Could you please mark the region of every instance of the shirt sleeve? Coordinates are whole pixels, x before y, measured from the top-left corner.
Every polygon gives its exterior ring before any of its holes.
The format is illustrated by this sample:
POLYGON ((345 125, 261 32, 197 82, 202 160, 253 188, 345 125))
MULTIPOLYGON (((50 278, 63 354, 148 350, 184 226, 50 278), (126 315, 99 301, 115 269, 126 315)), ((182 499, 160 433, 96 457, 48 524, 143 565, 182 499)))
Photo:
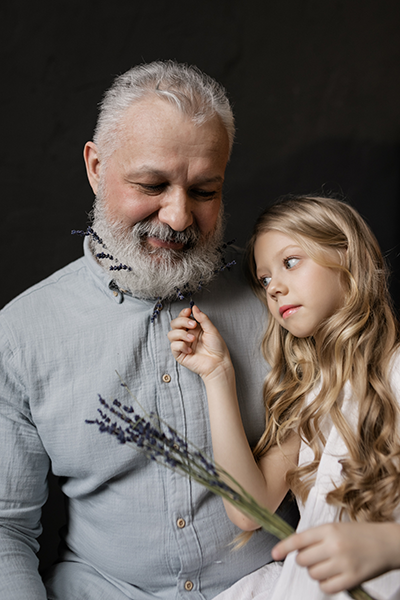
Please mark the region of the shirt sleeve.
POLYGON ((37 539, 41 532, 40 520, 42 507, 47 497, 47 475, 49 467, 49 461, 31 417, 27 395, 22 379, 18 374, 16 354, 12 352, 3 331, 0 326, 0 597, 10 600, 45 600, 47 595, 38 570, 38 560, 36 554, 39 546, 37 539))

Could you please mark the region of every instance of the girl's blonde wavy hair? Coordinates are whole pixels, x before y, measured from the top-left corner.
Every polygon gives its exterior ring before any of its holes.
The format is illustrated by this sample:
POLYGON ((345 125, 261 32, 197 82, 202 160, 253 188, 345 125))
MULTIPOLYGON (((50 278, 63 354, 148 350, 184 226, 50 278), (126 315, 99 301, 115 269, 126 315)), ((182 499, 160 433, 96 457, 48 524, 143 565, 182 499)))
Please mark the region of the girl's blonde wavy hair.
POLYGON ((387 283, 387 269, 376 239, 358 212, 344 202, 328 198, 290 196, 282 199, 262 213, 256 223, 247 251, 247 260, 250 282, 257 296, 267 306, 266 294, 257 278, 254 257, 254 245, 258 236, 272 229, 288 235, 298 243, 313 260, 319 264, 339 271, 344 292, 343 307, 319 325, 317 337, 296 338, 271 317, 262 344, 263 353, 272 368, 264 384, 264 398, 267 416, 265 432, 254 450, 255 457, 259 459, 275 444, 280 444, 295 429, 314 452, 314 462, 289 470, 287 477, 291 488, 304 502, 313 483, 326 440, 321 430, 322 421, 329 415, 348 448, 348 457, 342 460, 343 483, 328 494, 327 501, 339 507, 341 515, 345 509, 352 520, 381 521, 391 520, 400 499, 400 473, 399 408, 389 382, 391 362, 399 343, 399 326, 392 310, 387 283), (358 403, 359 415, 357 431, 353 431, 342 414, 340 406, 343 387, 348 380, 351 384, 354 401, 358 403), (305 398, 320 382, 321 388, 314 401, 306 405, 305 398), (331 259, 336 254, 337 262, 331 259))

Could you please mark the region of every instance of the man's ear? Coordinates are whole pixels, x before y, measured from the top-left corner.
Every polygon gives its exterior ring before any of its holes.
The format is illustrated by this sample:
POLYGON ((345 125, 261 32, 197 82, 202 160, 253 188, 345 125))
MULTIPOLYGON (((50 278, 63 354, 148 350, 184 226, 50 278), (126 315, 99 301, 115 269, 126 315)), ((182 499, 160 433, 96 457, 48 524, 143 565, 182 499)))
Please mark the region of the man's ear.
POLYGON ((101 166, 99 152, 97 146, 92 141, 88 141, 85 145, 83 154, 86 167, 87 174, 89 182, 96 196, 98 188, 100 178, 100 174, 101 166))

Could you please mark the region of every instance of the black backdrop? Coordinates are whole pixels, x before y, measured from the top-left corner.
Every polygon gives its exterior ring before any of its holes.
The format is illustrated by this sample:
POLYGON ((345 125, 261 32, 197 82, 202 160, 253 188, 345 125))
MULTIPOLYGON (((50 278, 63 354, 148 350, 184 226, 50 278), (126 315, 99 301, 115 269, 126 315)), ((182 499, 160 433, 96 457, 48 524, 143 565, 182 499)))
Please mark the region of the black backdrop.
POLYGON ((81 255, 81 239, 69 235, 72 228, 84 228, 93 197, 86 179, 82 157, 83 144, 91 137, 101 96, 117 74, 140 62, 171 58, 197 65, 225 85, 233 102, 238 131, 233 156, 228 167, 225 197, 230 218, 227 236, 243 244, 260 209, 282 193, 335 192, 343 194, 360 210, 374 230, 393 270, 391 290, 396 303, 400 308, 400 43, 400 0, 204 0, 200 2, 165 0, 136 1, 72 0, 3 0, 0 10, 1 78, 1 198, 0 241, 3 272, 0 289, 0 306, 32 284, 81 255))
POLYGON ((1 89, 1 170, 2 214, 0 232, 2 264, 8 268, 1 285, 0 307, 31 284, 81 255, 81 239, 70 237, 71 228, 84 228, 93 196, 86 179, 82 158, 83 144, 91 138, 100 98, 115 76, 138 62, 169 58, 198 65, 225 85, 233 102, 238 130, 233 156, 228 169, 225 196, 230 216, 227 236, 243 244, 260 209, 281 193, 331 191, 342 193, 362 212, 374 230, 393 269, 392 292, 399 306, 400 290, 400 216, 399 187, 400 157, 400 2, 396 0, 206 0, 200 2, 165 0, 138 1, 46 0, 3 0, 1 11, 2 80, 1 89))

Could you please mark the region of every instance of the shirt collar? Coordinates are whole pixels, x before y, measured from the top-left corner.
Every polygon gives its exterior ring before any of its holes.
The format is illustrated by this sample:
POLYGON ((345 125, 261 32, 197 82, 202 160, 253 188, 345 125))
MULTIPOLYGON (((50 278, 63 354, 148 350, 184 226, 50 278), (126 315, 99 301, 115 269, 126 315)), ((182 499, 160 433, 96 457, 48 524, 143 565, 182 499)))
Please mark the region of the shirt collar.
MULTIPOLYGON (((85 261, 98 286, 111 298, 121 305, 126 295, 133 299, 132 293, 121 290, 113 278, 97 261, 90 248, 90 236, 85 236, 83 245, 85 261)), ((147 301, 134 298, 137 301, 146 303, 147 301)), ((148 304, 154 304, 154 300, 149 300, 148 304)))

